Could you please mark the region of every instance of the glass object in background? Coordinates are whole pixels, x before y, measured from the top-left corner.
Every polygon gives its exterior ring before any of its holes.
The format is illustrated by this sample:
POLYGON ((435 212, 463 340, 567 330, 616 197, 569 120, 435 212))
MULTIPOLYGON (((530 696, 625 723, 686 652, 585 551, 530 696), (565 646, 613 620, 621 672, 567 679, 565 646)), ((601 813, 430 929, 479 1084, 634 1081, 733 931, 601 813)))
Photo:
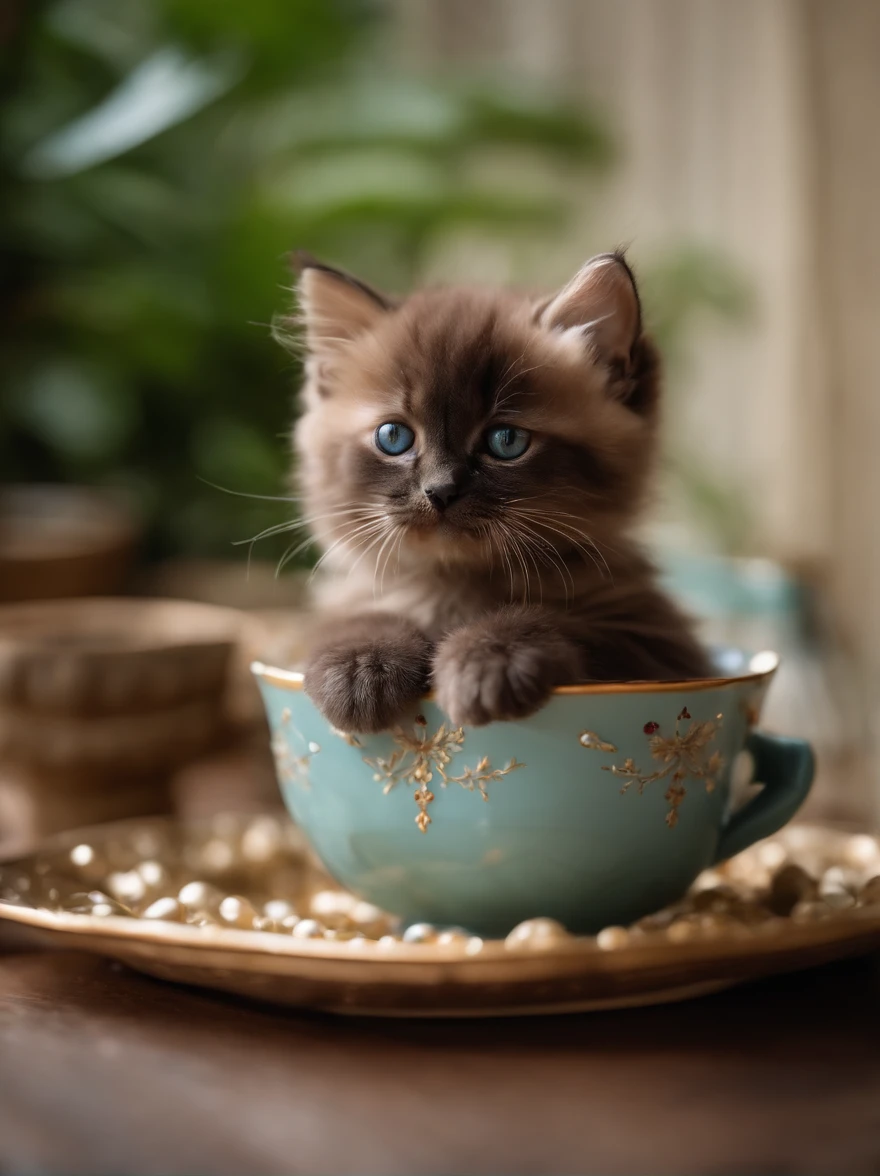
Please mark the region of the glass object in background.
POLYGON ((774 732, 808 738, 817 754, 818 772, 808 812, 828 820, 864 821, 869 815, 870 801, 866 771, 866 718, 855 664, 836 635, 824 604, 820 578, 808 571, 793 572, 770 560, 730 558, 664 550, 657 555, 667 587, 701 623, 701 632, 707 643, 740 646, 749 650, 772 649, 782 656, 782 664, 766 703, 761 725, 774 732))

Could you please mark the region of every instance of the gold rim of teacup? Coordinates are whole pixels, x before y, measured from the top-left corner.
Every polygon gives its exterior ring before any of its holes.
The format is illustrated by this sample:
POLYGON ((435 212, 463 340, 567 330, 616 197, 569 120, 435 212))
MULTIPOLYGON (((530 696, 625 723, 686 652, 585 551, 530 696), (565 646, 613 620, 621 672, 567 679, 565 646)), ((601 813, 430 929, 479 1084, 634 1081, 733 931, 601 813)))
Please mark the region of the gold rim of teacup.
MULTIPOLYGON (((758 684, 770 678, 779 666, 779 656, 774 652, 767 650, 754 654, 749 660, 749 669, 747 673, 732 676, 659 682, 643 681, 579 684, 555 687, 553 694, 560 695, 649 694, 687 692, 720 689, 737 684, 758 684)), ((253 661, 250 668, 253 674, 265 682, 285 690, 296 691, 303 689, 304 675, 301 671, 287 670, 253 661)), ((424 699, 429 700, 432 696, 428 694, 424 699)))

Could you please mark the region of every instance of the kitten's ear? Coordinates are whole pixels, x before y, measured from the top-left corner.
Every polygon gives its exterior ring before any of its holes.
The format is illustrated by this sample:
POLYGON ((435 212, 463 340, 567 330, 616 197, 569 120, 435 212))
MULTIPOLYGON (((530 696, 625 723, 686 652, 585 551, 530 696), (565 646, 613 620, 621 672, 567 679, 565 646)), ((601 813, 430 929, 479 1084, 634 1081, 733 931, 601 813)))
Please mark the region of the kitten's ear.
POLYGON ((298 276, 297 291, 306 331, 308 349, 313 353, 325 352, 341 346, 372 326, 388 311, 393 308, 393 303, 383 295, 349 274, 325 265, 301 250, 292 256, 291 263, 298 276))
POLYGON ((597 255, 586 263, 570 282, 557 295, 538 309, 538 321, 548 328, 579 334, 592 346, 598 360, 608 369, 615 383, 629 376, 634 345, 641 334, 641 308, 634 277, 621 253, 597 255))

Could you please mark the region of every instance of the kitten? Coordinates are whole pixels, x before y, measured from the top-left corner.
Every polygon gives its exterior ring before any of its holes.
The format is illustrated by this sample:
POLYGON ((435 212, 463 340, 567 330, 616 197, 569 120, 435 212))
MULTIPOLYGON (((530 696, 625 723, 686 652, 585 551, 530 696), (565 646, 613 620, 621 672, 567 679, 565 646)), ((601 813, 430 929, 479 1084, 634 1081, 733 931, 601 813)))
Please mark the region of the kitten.
POLYGON ((539 302, 511 292, 460 288, 424 290, 396 303, 354 278, 299 254, 299 296, 308 350, 303 413, 294 431, 299 476, 311 529, 321 548, 319 601, 325 614, 306 666, 305 688, 334 727, 351 733, 387 729, 430 687, 454 725, 476 725, 528 715, 542 706, 559 683, 710 677, 709 663, 681 612, 657 587, 655 569, 627 534, 645 498, 657 444, 659 373, 657 352, 645 334, 634 276, 622 255, 614 252, 590 260, 559 294, 539 302))

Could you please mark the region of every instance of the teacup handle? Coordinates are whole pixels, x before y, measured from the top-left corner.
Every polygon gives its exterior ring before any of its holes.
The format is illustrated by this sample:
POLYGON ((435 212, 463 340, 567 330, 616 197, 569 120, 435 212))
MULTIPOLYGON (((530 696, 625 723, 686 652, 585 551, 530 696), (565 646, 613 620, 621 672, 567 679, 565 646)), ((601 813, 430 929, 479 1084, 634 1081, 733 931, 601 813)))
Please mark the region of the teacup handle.
POLYGON ((764 788, 756 797, 735 813, 722 831, 715 860, 719 862, 728 859, 762 838, 772 835, 790 820, 808 795, 814 775, 814 757, 810 745, 802 739, 771 735, 755 730, 747 739, 746 748, 754 758, 753 780, 764 784, 764 788))

